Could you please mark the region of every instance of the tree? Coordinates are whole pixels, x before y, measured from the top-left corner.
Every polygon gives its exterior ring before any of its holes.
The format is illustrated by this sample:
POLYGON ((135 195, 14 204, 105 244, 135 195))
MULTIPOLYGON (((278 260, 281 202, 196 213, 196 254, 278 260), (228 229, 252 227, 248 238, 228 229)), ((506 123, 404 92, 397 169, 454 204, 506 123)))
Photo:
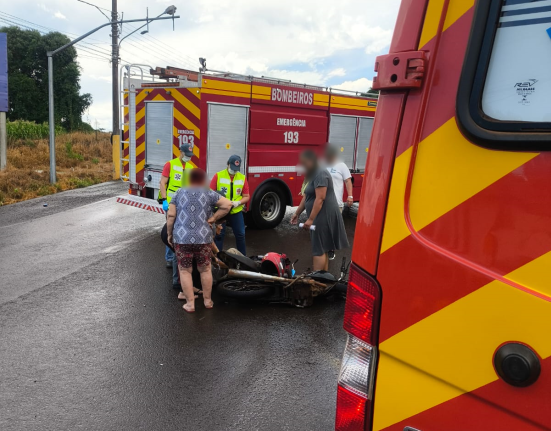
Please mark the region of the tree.
POLYGON ((362 93, 362 96, 367 97, 378 97, 380 93, 380 91, 378 90, 374 90, 371 86, 366 93, 362 93))
MULTIPOLYGON (((48 121, 48 80, 47 53, 71 41, 64 35, 55 31, 42 36, 38 31, 30 30, 23 30, 14 26, 0 28, 0 32, 7 32, 8 53, 9 111, 7 115, 9 120, 26 120, 40 123, 48 121)), ((54 88, 55 122, 68 130, 75 130, 81 128, 83 112, 92 104, 92 96, 88 94, 80 94, 80 78, 81 70, 77 62, 77 53, 75 47, 71 47, 54 56, 54 88)))

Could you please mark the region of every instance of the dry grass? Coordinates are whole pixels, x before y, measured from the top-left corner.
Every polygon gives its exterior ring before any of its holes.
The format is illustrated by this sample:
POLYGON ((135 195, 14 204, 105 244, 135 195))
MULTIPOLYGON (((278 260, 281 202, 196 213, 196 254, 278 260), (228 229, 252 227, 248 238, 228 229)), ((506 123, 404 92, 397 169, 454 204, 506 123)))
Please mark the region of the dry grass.
POLYGON ((112 180, 112 149, 108 134, 99 134, 97 142, 95 135, 78 132, 56 136, 56 145, 57 183, 52 186, 49 182, 49 151, 48 140, 21 140, 11 143, 8 147, 8 168, 0 173, 0 205, 4 205, 66 190, 88 186, 112 180))

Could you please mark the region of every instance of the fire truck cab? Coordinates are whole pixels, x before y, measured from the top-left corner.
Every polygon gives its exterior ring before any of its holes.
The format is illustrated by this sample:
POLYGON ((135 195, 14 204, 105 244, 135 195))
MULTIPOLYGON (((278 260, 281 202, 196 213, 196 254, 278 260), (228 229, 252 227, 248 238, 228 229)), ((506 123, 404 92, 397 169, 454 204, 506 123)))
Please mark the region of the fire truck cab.
POLYGON ((264 77, 258 78, 229 73, 200 72, 171 68, 157 68, 150 71, 156 81, 144 79, 143 68, 129 65, 125 67, 123 98, 124 118, 122 148, 122 177, 130 183, 130 194, 156 200, 163 164, 179 155, 179 146, 183 143, 194 143, 192 164, 207 171, 209 180, 217 172, 224 169, 230 156, 237 153, 242 158, 252 198, 248 210, 248 223, 261 228, 271 228, 277 226, 285 216, 286 206, 299 204, 303 176, 297 165, 300 152, 309 148, 321 152, 329 141, 340 149, 342 159, 351 170, 354 187, 354 196, 359 196, 363 180, 377 99, 335 90, 264 77))
POLYGON ((389 55, 377 58, 374 88, 381 90, 358 214, 344 322, 348 337, 338 383, 336 430, 437 431, 551 430, 551 79, 551 0, 402 0, 389 55))

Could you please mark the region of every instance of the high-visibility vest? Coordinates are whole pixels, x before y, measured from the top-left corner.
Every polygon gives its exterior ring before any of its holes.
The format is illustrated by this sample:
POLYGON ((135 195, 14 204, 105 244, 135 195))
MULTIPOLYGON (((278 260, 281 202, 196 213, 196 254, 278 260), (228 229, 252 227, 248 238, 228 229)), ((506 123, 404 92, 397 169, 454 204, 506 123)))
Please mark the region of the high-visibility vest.
MULTIPOLYGON (((167 187, 167 202, 170 203, 170 202, 177 191, 182 187, 187 187, 189 183, 189 171, 195 167, 191 163, 187 162, 184 167, 180 158, 175 158, 169 162, 170 164, 170 172, 167 187)), ((161 195, 159 191, 159 198, 161 198, 161 195)))
MULTIPOLYGON (((225 169, 217 173, 217 191, 221 192, 226 198, 232 201, 240 201, 242 197, 243 188, 245 183, 245 176, 239 172, 234 175, 233 182, 227 169, 225 169)), ((230 210, 230 214, 235 214, 241 212, 243 209, 243 205, 241 205, 230 210)))

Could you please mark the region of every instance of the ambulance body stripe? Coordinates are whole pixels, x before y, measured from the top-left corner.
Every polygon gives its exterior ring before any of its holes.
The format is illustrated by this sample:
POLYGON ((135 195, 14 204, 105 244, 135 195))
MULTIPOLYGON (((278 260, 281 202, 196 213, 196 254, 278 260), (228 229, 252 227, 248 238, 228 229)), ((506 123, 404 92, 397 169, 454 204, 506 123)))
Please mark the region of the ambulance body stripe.
MULTIPOLYGON (((529 345, 544 359, 551 356, 551 340, 548 335, 551 324, 551 302, 542 300, 498 281, 492 281, 474 292, 413 325, 380 344, 380 361, 378 367, 374 430, 380 430, 458 396, 484 386, 498 379, 493 366, 493 357, 496 349, 504 343, 519 340, 529 345), (468 353, 459 354, 463 347, 468 349, 468 353)), ((551 267, 551 251, 506 276, 516 278, 516 272, 532 272, 543 266, 551 267)))
MULTIPOLYGON (((541 431, 548 428, 551 414, 549 412, 549 398, 545 396, 545 392, 551 385, 551 373, 543 373, 538 380, 537 385, 527 388, 522 388, 523 396, 523 403, 518 402, 518 389, 507 384, 500 380, 494 381, 469 393, 463 394, 386 428, 385 431, 403 431, 408 425, 418 429, 429 429, 442 430, 457 429, 473 431, 506 430, 541 431), (492 400, 500 399, 500 406, 489 403, 480 402, 480 400, 492 400), (468 412, 468 414, 458 414, 458 412, 468 412)), ((542 361, 542 368, 551 369, 551 357, 542 361)))
MULTIPOLYGON (((498 152, 484 149, 473 144, 466 140, 458 129, 455 117, 419 144, 411 190, 411 217, 414 227, 418 231, 482 190, 538 155, 537 153, 524 153, 498 152)), ((395 165, 381 250, 382 254, 408 236, 410 232, 406 224, 404 213, 404 204, 407 181, 407 172, 410 168, 412 150, 408 150, 397 158, 395 165)))
MULTIPOLYGON (((490 268, 500 274, 506 274, 551 250, 551 236, 549 232, 549 214, 551 210, 551 193, 540 193, 548 186, 550 153, 543 153, 464 202, 420 231, 420 235, 444 249, 454 253, 458 253, 485 268, 490 268), (514 195, 516 211, 511 211, 511 202, 507 197, 514 195), (493 206, 488 209, 489 201, 493 206)), ((488 276, 477 272, 440 253, 418 241, 414 236, 410 236, 380 256, 379 276, 382 286, 392 286, 385 291, 385 303, 383 309, 380 339, 385 340, 431 314, 465 296, 490 280, 488 276)), ((513 282, 526 286, 543 295, 551 296, 548 277, 540 276, 536 281, 520 274, 513 282)))
MULTIPOLYGON (((419 45, 419 49, 424 48, 437 34, 439 24, 443 10, 447 0, 430 0, 428 5, 423 28, 419 45)), ((450 0, 448 6, 443 31, 445 31, 463 15, 474 6, 474 0, 450 0)))

